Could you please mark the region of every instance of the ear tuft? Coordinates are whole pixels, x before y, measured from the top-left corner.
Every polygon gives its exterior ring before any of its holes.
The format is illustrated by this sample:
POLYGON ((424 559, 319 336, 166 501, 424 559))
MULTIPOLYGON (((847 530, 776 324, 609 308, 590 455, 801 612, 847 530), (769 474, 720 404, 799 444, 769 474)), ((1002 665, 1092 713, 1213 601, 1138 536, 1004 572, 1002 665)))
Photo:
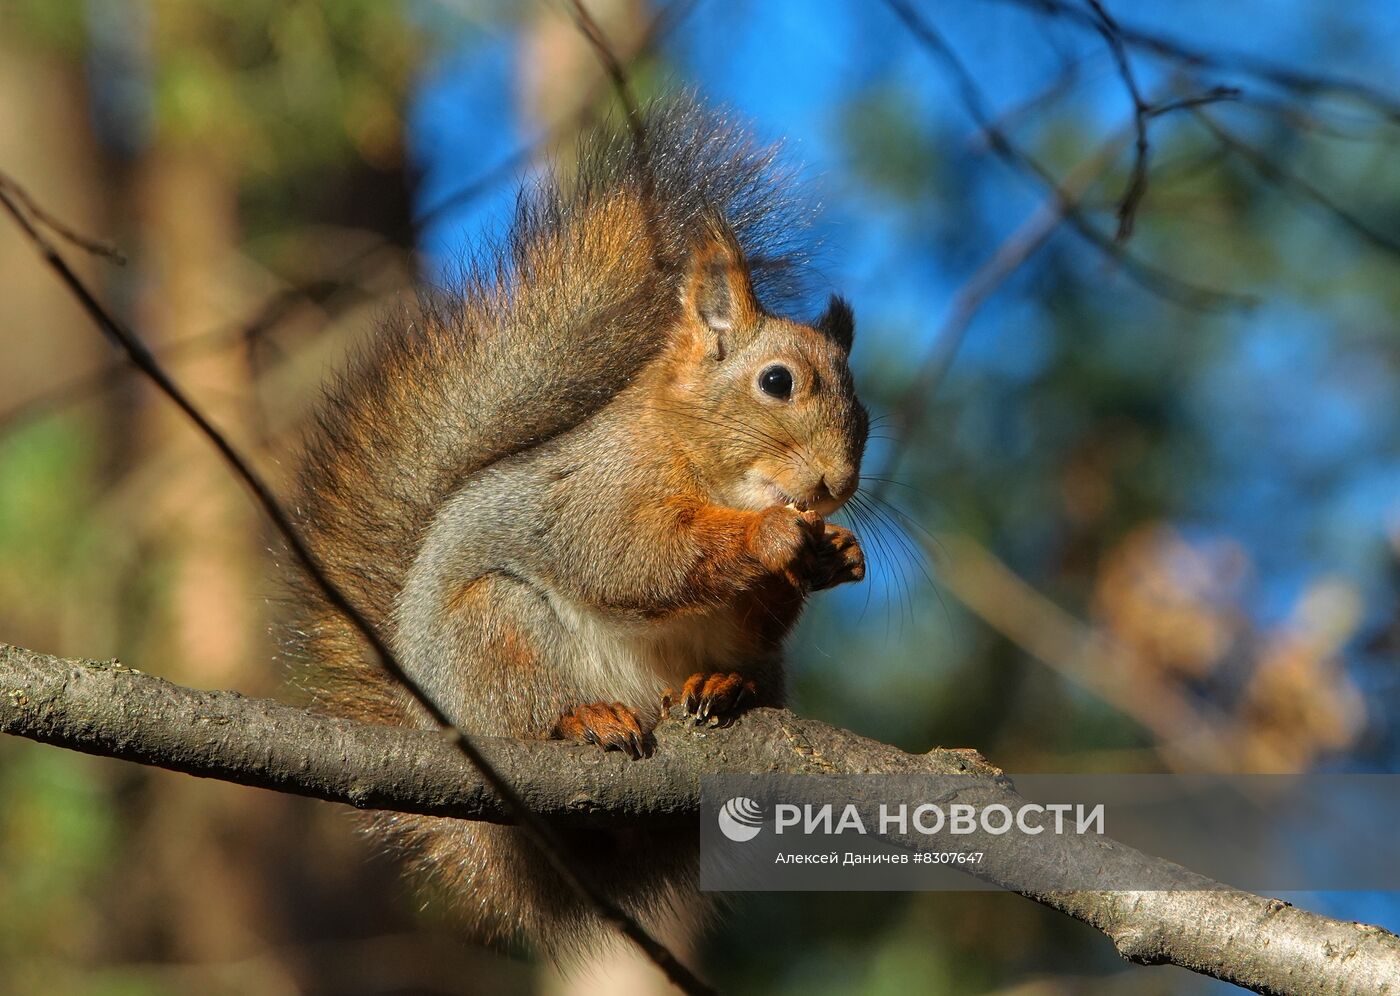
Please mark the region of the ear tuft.
POLYGON ((852 349, 854 334, 854 315, 849 303, 838 295, 831 295, 825 312, 813 324, 831 339, 847 353, 852 349))
POLYGON ((711 260, 703 262, 697 261, 696 271, 693 275, 694 309, 701 322, 714 332, 730 332, 736 324, 736 295, 731 285, 729 267, 724 261, 711 260))
POLYGON ((691 250, 690 271, 683 292, 683 302, 690 317, 704 329, 708 340, 708 352, 721 360, 731 344, 755 327, 761 315, 761 309, 754 293, 746 261, 732 232, 722 219, 712 218, 691 250))

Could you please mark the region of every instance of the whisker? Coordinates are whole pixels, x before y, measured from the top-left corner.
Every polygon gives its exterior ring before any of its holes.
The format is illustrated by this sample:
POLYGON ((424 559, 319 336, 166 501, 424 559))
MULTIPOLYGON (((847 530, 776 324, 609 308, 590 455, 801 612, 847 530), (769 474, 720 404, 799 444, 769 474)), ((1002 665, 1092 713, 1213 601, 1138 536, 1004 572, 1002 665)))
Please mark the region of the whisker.
MULTIPOLYGON (((861 481, 874 481, 886 485, 900 487, 932 502, 938 501, 931 493, 908 483, 894 478, 870 474, 861 474, 861 481)), ((874 492, 869 492, 867 496, 878 497, 874 492)))
POLYGON ((699 414, 682 407, 669 408, 658 405, 652 401, 652 407, 669 414, 681 417, 736 433, 771 455, 785 458, 789 453, 769 437, 744 425, 732 423, 723 419, 711 417, 699 414))
POLYGON ((886 518, 894 528, 898 542, 905 551, 910 563, 916 567, 929 585, 936 588, 932 578, 927 569, 927 557, 921 546, 913 541, 898 522, 891 518, 886 518))
POLYGON ((946 546, 921 523, 897 505, 877 495, 869 493, 860 493, 862 499, 872 511, 891 526, 905 551, 906 555, 938 597, 948 623, 952 623, 951 615, 942 592, 928 570, 928 555, 922 546, 914 541, 907 533, 907 528, 911 526, 924 534, 930 542, 946 555, 946 546), (873 500, 877 505, 869 504, 873 500))
MULTIPOLYGON (((780 446, 790 445, 795 446, 799 445, 780 423, 776 423, 788 438, 785 440, 764 431, 751 423, 745 422, 745 426, 754 432, 764 436, 774 443, 780 446)), ((771 413, 763 409, 758 409, 775 421, 771 413)), ((686 390, 693 395, 697 392, 692 388, 686 390)))
MULTIPOLYGON (((709 417, 711 424, 735 430, 756 443, 761 441, 770 447, 770 452, 783 456, 790 455, 788 448, 789 443, 746 421, 742 423, 734 420, 732 416, 726 417, 718 413, 710 413, 709 417)), ((663 408, 681 414, 687 414, 694 418, 701 419, 705 418, 681 407, 663 408)), ((795 455, 805 462, 805 458, 798 450, 795 455)), ((791 446, 798 447, 797 441, 791 440, 791 446)), ((655 406, 657 402, 651 402, 655 406)))
MULTIPOLYGON (((874 578, 875 572, 871 557, 867 555, 867 565, 865 591, 865 598, 860 612, 857 618, 858 623, 864 619, 869 609, 874 586, 874 578)), ((857 508, 848 505, 837 511, 836 515, 846 517, 850 525, 857 534, 866 532, 865 521, 857 508)))
POLYGON ((945 555, 947 554, 946 545, 933 533, 913 516, 899 506, 877 494, 866 492, 865 497, 873 500, 888 509, 901 520, 904 525, 910 526, 918 530, 945 555))
POLYGON ((882 592, 882 600, 886 603, 885 624, 885 640, 889 642, 892 612, 888 606, 894 594, 894 584, 890 572, 892 562, 889 550, 878 526, 860 504, 852 502, 845 506, 854 520, 859 523, 859 533, 863 535, 869 561, 867 575, 878 573, 882 592), (877 566, 879 570, 871 570, 877 566))
POLYGON ((792 448, 792 452, 803 464, 809 470, 815 470, 805 453, 805 448, 793 437, 791 433, 774 414, 766 409, 759 409, 788 439, 792 448))
POLYGON ((894 579, 891 593, 897 596, 900 606, 900 633, 902 637, 906 614, 912 619, 914 614, 912 589, 907 572, 907 565, 900 549, 895 546, 884 527, 891 524, 887 516, 883 515, 880 510, 866 502, 858 494, 851 497, 851 503, 865 512, 872 521, 871 535, 874 541, 883 551, 889 570, 889 576, 894 579))
POLYGON ((758 411, 766 417, 778 428, 786 438, 789 443, 795 447, 800 445, 788 429, 776 416, 774 413, 765 408, 759 408, 758 411))

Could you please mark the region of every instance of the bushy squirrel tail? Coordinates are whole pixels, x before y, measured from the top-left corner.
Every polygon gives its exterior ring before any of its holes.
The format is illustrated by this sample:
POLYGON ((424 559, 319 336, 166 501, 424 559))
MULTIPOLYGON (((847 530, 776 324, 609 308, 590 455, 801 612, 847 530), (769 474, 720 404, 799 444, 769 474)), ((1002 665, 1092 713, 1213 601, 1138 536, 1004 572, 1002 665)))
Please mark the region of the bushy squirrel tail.
MULTIPOLYGON (((773 147, 761 144, 730 118, 687 97, 672 97, 642 111, 640 146, 625 122, 614 120, 584 135, 568 165, 523 186, 508 230, 468 257, 456 282, 385 318, 316 407, 293 507, 303 533, 330 576, 392 644, 392 606, 436 511, 467 476, 503 457, 534 446, 579 424, 608 402, 663 345, 664 331, 676 316, 689 250, 702 229, 722 217, 751 265, 757 290, 771 303, 781 303, 804 268, 809 208, 789 195, 793 186, 773 147)), ((367 655, 353 628, 327 605, 307 579, 295 580, 290 654, 299 663, 295 679, 322 709, 370 721, 403 725, 414 717, 405 697, 367 655)))

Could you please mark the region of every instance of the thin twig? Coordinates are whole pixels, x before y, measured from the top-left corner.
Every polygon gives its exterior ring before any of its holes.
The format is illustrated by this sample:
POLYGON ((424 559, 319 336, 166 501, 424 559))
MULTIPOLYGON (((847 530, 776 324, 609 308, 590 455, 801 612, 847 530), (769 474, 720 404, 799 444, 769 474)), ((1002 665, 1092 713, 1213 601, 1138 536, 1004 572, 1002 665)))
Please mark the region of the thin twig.
POLYGON ((1150 105, 1147 110, 1148 115, 1153 118, 1166 115, 1177 111, 1191 109, 1223 102, 1240 100, 1244 93, 1239 87, 1216 85, 1203 92, 1150 105))
POLYGON ((124 254, 111 243, 81 234, 36 203, 23 187, 6 177, 0 176, 0 190, 6 191, 21 204, 32 220, 44 226, 64 240, 87 253, 105 258, 119 265, 125 265, 127 260, 124 254))
POLYGON ((1363 143, 1396 144, 1395 125, 1391 123, 1389 136, 1384 135, 1385 122, 1377 122, 1373 116, 1340 112, 1332 108, 1301 105, 1295 102, 1256 92, 1241 96, 1240 102, 1246 106, 1274 116, 1299 132, 1307 132, 1342 141, 1363 143))
MULTIPOLYGON (((890 460, 870 490, 879 497, 893 480, 928 407, 951 366, 972 322, 987 301, 1050 237, 1069 215, 1086 202, 1088 193, 1126 140, 1121 130, 1092 155, 1071 169, 1043 202, 958 289, 920 367, 903 393, 890 434, 890 460)), ((1195 96, 1149 105, 1158 113, 1193 108, 1234 97, 1231 88, 1218 88, 1195 96)))
POLYGON ((890 461, 873 491, 883 493, 885 482, 894 478, 910 442, 965 338, 968 328, 987 300, 1053 235, 1109 165, 1124 143, 1121 131, 1068 173, 1064 179, 1016 230, 1012 232, 959 288, 949 306, 946 316, 933 337, 932 345, 907 388, 903 391, 897 419, 891 430, 890 461))
POLYGON ((1381 249, 1393 255, 1400 256, 1400 239, 1374 228, 1360 217, 1334 200, 1330 195, 1309 181, 1277 164, 1267 155, 1224 127, 1198 108, 1193 108, 1192 113, 1218 141, 1223 147, 1241 159, 1263 178, 1284 190, 1316 204, 1354 233, 1381 249))
POLYGON ((1136 660, 1132 652, 1104 633, 1076 619, 1030 585, 990 551, 965 535, 941 534, 939 549, 925 541, 925 551, 939 564, 939 575, 953 596, 1001 635, 1072 683, 1088 691, 1150 732, 1157 742, 1157 750, 1176 770, 1226 772, 1238 769, 1238 745, 1230 735, 1226 718, 1203 701, 1195 700, 1136 660))
MULTIPOLYGON (((1009 133, 1026 119, 1052 105, 1081 82, 1083 69, 1081 60, 1067 62, 1055 78, 1043 89, 997 115, 993 120, 994 128, 1009 133)), ((979 152, 989 145, 988 137, 980 127, 969 140, 969 146, 979 152)))
POLYGON ((1132 104, 1135 135, 1135 154, 1130 176, 1117 211, 1118 225, 1114 240, 1121 244, 1131 236, 1137 209, 1147 191, 1149 150, 1148 132, 1149 106, 1144 100, 1117 24, 1100 0, 1086 0, 1096 17, 1100 32, 1109 48, 1132 104))
MULTIPOLYGON (((422 228, 454 208, 473 201, 499 182, 520 171, 545 147, 551 143, 561 134, 566 134, 587 126, 598 117, 597 99, 600 91, 591 86, 581 99, 577 110, 567 118, 561 127, 523 145, 494 166, 457 190, 447 195, 414 218, 415 226, 422 228)), ((650 20, 626 61, 632 63, 648 54, 686 18, 693 8, 695 0, 672 0, 650 20)), ((616 87, 615 72, 626 80, 626 66, 607 48, 613 67, 608 72, 607 85, 616 87)), ((628 107, 629 122, 633 121, 633 107, 628 107)))
MULTIPOLYGON (((332 305, 335 295, 355 285, 348 272, 339 278, 331 274, 274 292, 264 301, 252 318, 175 341, 153 349, 162 363, 223 348, 234 342, 256 343, 273 331, 303 302, 326 307, 332 317, 342 308, 364 299, 356 295, 344 306, 332 305)), ((26 398, 10 408, 0 412, 0 436, 13 431, 18 424, 47 415, 64 406, 89 399, 116 385, 119 375, 136 369, 129 359, 122 355, 92 371, 71 378, 26 398)), ((357 253, 354 263, 366 261, 370 256, 357 253)), ((351 264, 347 263, 338 268, 343 270, 351 264)))
MULTIPOLYGON (((986 98, 975 78, 946 40, 904 0, 882 0, 919 44, 942 65, 952 79, 960 100, 977 126, 986 134, 989 145, 995 154, 1019 173, 1027 175, 1053 194, 1063 195, 1059 181, 1049 169, 1013 142, 1003 130, 997 127, 988 107, 986 98)), ((1147 289, 1168 300, 1196 310, 1252 304, 1252 299, 1235 293, 1195 285, 1139 259, 1091 224, 1080 210, 1074 209, 1065 218, 1078 234, 1123 268, 1125 273, 1147 289)))
POLYGON ((602 918, 639 947, 677 987, 688 993, 712 992, 660 942, 574 869, 556 832, 529 809, 516 790, 500 774, 465 733, 452 722, 442 707, 412 679, 378 630, 332 580, 263 479, 165 371, 139 337, 110 314, 25 213, 11 193, 14 181, 1 177, 0 203, 102 332, 127 354, 132 363, 166 395, 215 447, 237 477, 241 479, 302 568, 331 605, 360 633, 386 672, 400 684, 503 800, 523 834, 540 852, 565 884, 602 918))
POLYGON ((646 139, 644 125, 640 112, 632 93, 626 72, 599 25, 585 7, 580 0, 571 0, 571 9, 576 25, 591 47, 602 66, 618 99, 623 105, 634 142, 639 149, 646 150, 646 139))
POLYGON ((632 92, 626 71, 602 30, 580 0, 571 0, 571 9, 575 23, 599 60, 614 92, 624 109, 634 152, 641 172, 643 213, 651 257, 659 262, 663 244, 655 215, 655 182, 643 116, 632 92))
MULTIPOLYGON (((1242 52, 1221 52, 1198 48, 1176 39, 1119 22, 1119 36, 1128 46, 1152 53, 1187 66, 1242 73, 1305 96, 1333 93, 1348 96, 1368 106, 1387 119, 1400 124, 1400 99, 1364 82, 1326 74, 1311 73, 1242 52)), ((1064 0, 996 0, 1014 5, 1038 15, 1063 18, 1088 29, 1100 30, 1094 14, 1064 0)))

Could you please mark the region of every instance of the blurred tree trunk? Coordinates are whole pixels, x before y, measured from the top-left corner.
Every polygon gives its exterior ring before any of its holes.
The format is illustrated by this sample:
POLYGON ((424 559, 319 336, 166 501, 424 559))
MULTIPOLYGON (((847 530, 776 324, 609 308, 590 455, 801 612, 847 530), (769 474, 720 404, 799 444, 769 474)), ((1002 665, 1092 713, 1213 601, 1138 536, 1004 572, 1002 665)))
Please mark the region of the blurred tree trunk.
MULTIPOLYGON (((170 612, 173 625, 172 650, 192 653, 200 673, 189 677, 227 687, 267 686, 265 674, 247 674, 250 663, 265 656, 251 652, 252 618, 256 606, 251 579, 255 529, 249 506, 218 459, 180 413, 161 399, 151 400, 144 430, 151 434, 150 456, 172 466, 173 474, 163 481, 159 531, 175 564, 170 612)), ((146 282, 141 294, 139 323, 157 345, 169 345, 235 323, 253 304, 239 294, 235 262, 238 251, 237 196, 222 156, 192 141, 159 139, 138 163, 135 180, 142 230, 142 259, 146 282)), ((248 365, 236 339, 226 347, 204 351, 179 363, 179 380, 226 433, 239 440, 248 438, 247 400, 252 394, 248 365)))
MULTIPOLYGON (((35 45, 14 11, 0 4, 0 167, 73 229, 100 237, 110 233, 111 219, 105 208, 113 200, 102 155, 92 133, 87 87, 79 64, 56 46, 35 45)), ((4 303, 6 323, 0 370, 0 410, 13 411, 75 377, 88 373, 108 358, 107 346, 94 334, 80 306, 55 279, 7 217, 0 220, 0 300, 4 303)), ((22 598, 5 597, 12 584, 17 592, 35 580, 31 572, 44 568, 34 562, 0 566, 0 617, 8 634, 76 653, 85 641, 105 642, 91 629, 66 634, 61 617, 22 598)), ((67 257, 83 278, 100 282, 110 265, 76 249, 65 248, 67 257)), ((100 472, 111 438, 99 439, 93 463, 100 472)), ((104 417, 90 431, 110 424, 104 417)), ((41 551, 58 560, 60 551, 41 551)))
MULTIPOLYGON (((216 28, 204 6, 157 3, 150 6, 150 66, 155 110, 148 141, 131 164, 129 209, 138 242, 136 323, 158 351, 233 323, 252 305, 238 280, 238 145, 222 140, 216 122, 189 109, 231 69, 221 62, 216 28), (181 81, 185 94, 171 94, 169 68, 193 51, 201 54, 198 73, 181 81)), ((193 671, 179 678, 226 687, 271 688, 269 668, 254 668, 268 657, 257 634, 260 611, 255 576, 257 529, 248 503, 215 455, 179 412, 152 392, 144 389, 137 428, 144 466, 132 467, 147 552, 133 568, 140 573, 160 564, 166 650, 184 654, 193 671)), ((203 785, 156 777, 140 787, 141 808, 134 812, 146 868, 133 878, 128 924, 147 936, 115 945, 112 952, 130 958, 135 950, 182 962, 232 961, 261 946, 268 905, 267 883, 247 872, 262 835, 275 827, 284 805, 269 799, 236 798, 203 785)), ((195 351, 173 365, 178 380, 229 436, 247 440, 246 400, 252 396, 248 367, 235 341, 230 347, 195 351)))

